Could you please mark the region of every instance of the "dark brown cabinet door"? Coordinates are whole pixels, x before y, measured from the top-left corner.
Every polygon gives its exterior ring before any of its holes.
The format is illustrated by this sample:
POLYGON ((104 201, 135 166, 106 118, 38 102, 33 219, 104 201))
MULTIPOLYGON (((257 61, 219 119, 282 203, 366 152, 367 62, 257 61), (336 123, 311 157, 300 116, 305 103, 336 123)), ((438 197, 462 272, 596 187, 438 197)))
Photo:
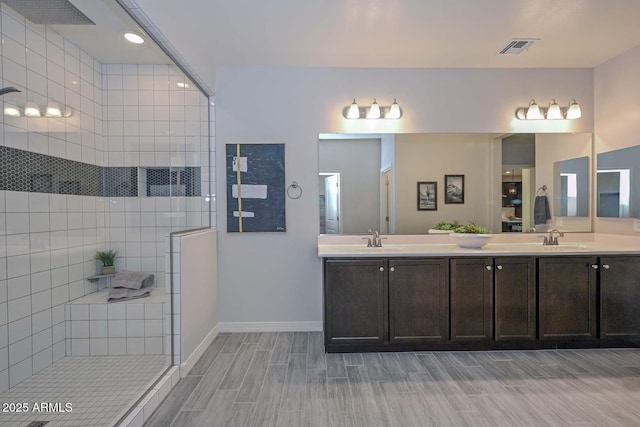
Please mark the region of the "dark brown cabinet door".
POLYGON ((621 257, 601 257, 600 262, 601 327, 601 338, 608 339, 640 339, 640 257, 621 257))
POLYGON ((448 337, 448 264, 446 259, 389 260, 389 331, 391 343, 417 343, 446 341, 448 337))
POLYGON ((383 259, 361 259, 357 260, 341 259, 326 259, 324 269, 325 325, 325 344, 381 344, 385 341, 387 333, 387 293, 385 264, 383 259))
POLYGON ((451 341, 492 340, 493 336, 493 270, 491 258, 452 258, 450 264, 450 305, 451 341))
POLYGON ((536 336, 536 287, 535 258, 527 257, 507 257, 494 259, 495 291, 495 337, 496 341, 505 340, 534 340, 536 336))
POLYGON ((539 258, 539 339, 544 340, 564 340, 596 338, 597 332, 596 303, 597 257, 559 257, 557 258, 539 258))

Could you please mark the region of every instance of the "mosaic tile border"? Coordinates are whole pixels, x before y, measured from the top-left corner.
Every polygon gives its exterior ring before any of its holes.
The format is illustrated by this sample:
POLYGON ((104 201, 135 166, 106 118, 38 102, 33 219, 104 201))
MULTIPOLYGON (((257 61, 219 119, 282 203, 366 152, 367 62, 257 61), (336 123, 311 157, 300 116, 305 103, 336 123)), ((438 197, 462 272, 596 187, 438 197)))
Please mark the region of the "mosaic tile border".
POLYGON ((128 197, 151 196, 158 197, 201 196, 201 174, 200 167, 153 167, 149 168, 127 167, 104 167, 4 146, 0 146, 0 190, 105 197, 128 197), (139 183, 142 183, 144 194, 139 194, 139 183), (139 181, 139 174, 144 176, 143 181, 139 181))

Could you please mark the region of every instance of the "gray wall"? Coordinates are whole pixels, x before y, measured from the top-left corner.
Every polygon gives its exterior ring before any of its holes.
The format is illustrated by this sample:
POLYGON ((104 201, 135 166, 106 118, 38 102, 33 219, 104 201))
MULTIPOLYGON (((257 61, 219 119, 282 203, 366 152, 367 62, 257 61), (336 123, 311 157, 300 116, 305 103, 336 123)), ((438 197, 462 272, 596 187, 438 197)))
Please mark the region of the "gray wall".
MULTIPOLYGON (((287 233, 227 233, 223 228, 219 234, 219 284, 221 328, 226 323, 267 322, 299 322, 292 326, 321 328, 322 311, 321 260, 317 257, 318 213, 318 165, 317 142, 319 133, 503 133, 540 131, 541 122, 514 119, 515 108, 527 105, 529 99, 579 99, 583 109, 583 119, 561 123, 543 123, 547 132, 592 132, 593 78, 591 69, 366 69, 259 67, 218 67, 217 72, 216 103, 216 153, 222 153, 226 143, 243 142, 286 143, 286 185, 295 180, 304 188, 304 195, 298 200, 286 199, 287 233), (340 113, 354 98, 363 102, 375 96, 381 105, 390 104, 396 97, 403 110, 402 120, 345 120, 340 113)), ((226 225, 225 157, 218 155, 216 161, 218 225, 226 225)))

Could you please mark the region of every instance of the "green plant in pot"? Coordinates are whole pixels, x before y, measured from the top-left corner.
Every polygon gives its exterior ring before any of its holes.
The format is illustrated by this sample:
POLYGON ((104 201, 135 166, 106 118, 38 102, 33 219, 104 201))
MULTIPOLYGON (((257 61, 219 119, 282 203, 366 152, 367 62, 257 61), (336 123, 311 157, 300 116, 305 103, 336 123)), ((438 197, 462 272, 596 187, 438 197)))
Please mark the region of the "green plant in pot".
POLYGON ((107 250, 105 251, 97 251, 95 259, 100 261, 103 265, 102 274, 115 274, 115 259, 117 255, 117 251, 113 250, 107 250))

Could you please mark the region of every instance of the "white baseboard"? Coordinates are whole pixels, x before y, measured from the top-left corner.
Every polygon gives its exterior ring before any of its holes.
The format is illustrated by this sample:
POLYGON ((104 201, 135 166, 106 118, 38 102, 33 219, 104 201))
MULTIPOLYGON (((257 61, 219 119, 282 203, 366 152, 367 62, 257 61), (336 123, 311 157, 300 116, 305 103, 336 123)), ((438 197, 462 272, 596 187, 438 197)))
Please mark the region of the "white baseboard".
POLYGON ((200 344, 196 348, 186 361, 180 364, 180 377, 184 378, 193 367, 216 337, 217 337, 220 331, 219 323, 208 333, 200 344))
POLYGON ((323 326, 322 321, 301 321, 297 322, 219 322, 219 330, 221 333, 242 332, 304 332, 323 331, 323 326))

